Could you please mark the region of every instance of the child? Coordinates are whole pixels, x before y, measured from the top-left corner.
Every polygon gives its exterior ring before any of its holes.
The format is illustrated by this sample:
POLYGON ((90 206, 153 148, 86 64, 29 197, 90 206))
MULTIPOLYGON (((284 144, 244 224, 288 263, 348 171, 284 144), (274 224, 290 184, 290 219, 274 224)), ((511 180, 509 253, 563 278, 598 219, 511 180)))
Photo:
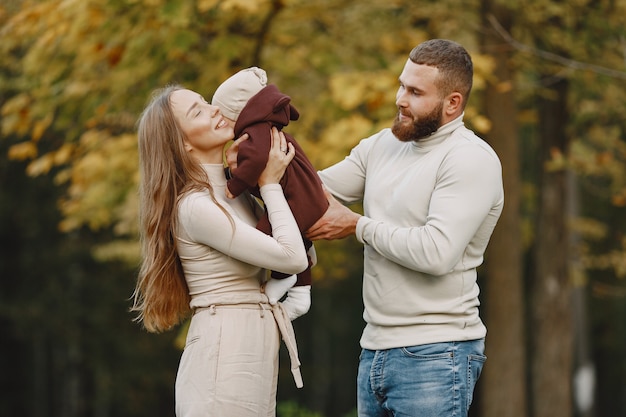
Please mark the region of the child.
MULTIPOLYGON (((258 67, 252 67, 240 71, 222 83, 215 92, 211 104, 218 106, 225 117, 234 123, 235 138, 247 132, 250 137, 239 145, 237 157, 237 168, 227 182, 227 191, 230 197, 236 196, 247 189, 256 197, 260 197, 257 185, 257 181, 267 162, 270 145, 270 127, 275 126, 281 131, 290 121, 299 119, 299 112, 290 104, 291 98, 283 93, 273 84, 267 85, 266 72, 258 67)), ((326 212, 329 204, 323 190, 322 184, 315 169, 293 137, 285 133, 286 140, 296 148, 296 155, 288 167, 280 183, 283 188, 284 194, 301 232, 305 232, 326 212)), ((310 304, 311 268, 314 262, 309 255, 309 267, 295 278, 273 270, 271 276, 279 280, 270 280, 266 288, 266 293, 273 304, 289 288, 285 304, 297 303, 296 312, 294 318, 307 312, 310 304)), ((268 234, 272 232, 266 213, 259 221, 256 228, 268 234)), ((311 242, 303 236, 303 241, 310 255, 315 253, 311 242)))

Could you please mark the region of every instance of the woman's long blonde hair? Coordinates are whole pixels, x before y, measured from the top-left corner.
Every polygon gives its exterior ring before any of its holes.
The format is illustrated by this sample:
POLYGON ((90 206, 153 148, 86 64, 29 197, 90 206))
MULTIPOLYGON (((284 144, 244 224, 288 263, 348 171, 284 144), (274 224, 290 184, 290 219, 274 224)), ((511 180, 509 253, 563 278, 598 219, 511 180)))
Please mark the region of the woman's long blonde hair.
POLYGON ((190 312, 189 302, 190 298, 176 246, 177 205, 181 195, 190 190, 208 190, 214 199, 213 190, 203 169, 184 149, 185 135, 176 120, 171 107, 171 93, 183 88, 177 84, 155 91, 150 102, 143 112, 138 122, 138 139, 140 174, 140 214, 139 218, 142 255, 142 261, 133 298, 132 312, 139 312, 135 320, 142 323, 149 332, 161 332, 167 330, 180 323, 190 312))

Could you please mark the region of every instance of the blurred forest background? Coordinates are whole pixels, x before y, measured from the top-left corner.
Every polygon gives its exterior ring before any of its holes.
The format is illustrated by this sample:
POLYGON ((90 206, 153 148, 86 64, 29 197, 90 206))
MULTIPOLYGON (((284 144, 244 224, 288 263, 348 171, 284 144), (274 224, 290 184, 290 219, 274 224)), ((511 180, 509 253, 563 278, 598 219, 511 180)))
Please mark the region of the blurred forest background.
MULTIPOLYGON (((503 163, 507 204, 480 272, 482 315, 488 326, 487 362, 475 396, 471 415, 489 417, 626 417, 626 0, 0 0, 0 400, 0 415, 32 417, 132 417, 173 415, 173 385, 184 327, 159 335, 148 334, 133 322, 128 310, 138 267, 136 119, 154 89, 175 81, 204 94, 209 101, 218 84, 237 70, 254 65, 267 69, 271 81, 291 96, 302 117, 289 127, 319 169, 342 159, 359 140, 392 123, 397 79, 412 47, 429 38, 449 38, 464 44, 475 61, 475 83, 465 122, 495 148, 503 163)), ((279 417, 355 417, 355 382, 362 318, 361 287, 362 247, 353 239, 318 243, 319 265, 314 268, 313 305, 310 313, 294 322, 303 364, 304 390, 295 389, 284 355, 279 386, 279 417)))

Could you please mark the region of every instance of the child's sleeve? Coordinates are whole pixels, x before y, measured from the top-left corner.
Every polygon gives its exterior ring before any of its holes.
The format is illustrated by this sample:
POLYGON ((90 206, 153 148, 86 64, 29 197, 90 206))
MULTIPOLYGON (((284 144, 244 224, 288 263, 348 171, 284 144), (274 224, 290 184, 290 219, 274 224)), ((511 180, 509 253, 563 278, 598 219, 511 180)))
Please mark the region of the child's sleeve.
POLYGON ((249 138, 240 144, 237 157, 237 167, 232 173, 232 178, 226 183, 229 190, 234 196, 238 196, 245 190, 257 186, 259 177, 265 168, 268 160, 268 156, 271 144, 271 126, 266 123, 260 123, 244 129, 242 133, 249 133, 249 138))

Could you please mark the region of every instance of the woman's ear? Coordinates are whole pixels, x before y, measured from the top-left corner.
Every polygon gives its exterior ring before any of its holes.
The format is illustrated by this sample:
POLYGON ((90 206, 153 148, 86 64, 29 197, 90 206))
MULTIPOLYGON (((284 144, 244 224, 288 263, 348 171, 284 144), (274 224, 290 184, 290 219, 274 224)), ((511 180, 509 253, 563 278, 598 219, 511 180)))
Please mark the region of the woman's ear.
POLYGON ((193 151, 193 147, 192 146, 189 142, 185 141, 183 143, 185 151, 188 151, 186 152, 191 153, 193 151))

